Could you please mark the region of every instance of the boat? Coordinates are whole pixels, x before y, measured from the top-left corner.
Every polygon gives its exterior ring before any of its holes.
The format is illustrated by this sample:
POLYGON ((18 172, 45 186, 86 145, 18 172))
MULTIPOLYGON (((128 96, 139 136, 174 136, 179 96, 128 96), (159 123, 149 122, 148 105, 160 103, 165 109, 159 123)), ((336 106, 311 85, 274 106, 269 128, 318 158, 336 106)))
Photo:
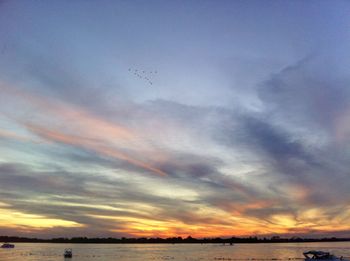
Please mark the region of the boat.
POLYGON ((315 261, 320 260, 343 260, 345 261, 345 259, 343 259, 343 256, 339 257, 336 256, 329 253, 330 252, 319 251, 311 250, 313 251, 308 251, 303 253, 304 257, 305 257, 305 261, 309 261, 311 260, 315 261))
POLYGON ((69 249, 65 249, 64 253, 64 257, 67 258, 72 258, 73 255, 72 250, 73 249, 67 248, 69 249))
POLYGON ((13 248, 16 246, 14 244, 6 243, 6 242, 2 244, 1 247, 2 248, 13 248))

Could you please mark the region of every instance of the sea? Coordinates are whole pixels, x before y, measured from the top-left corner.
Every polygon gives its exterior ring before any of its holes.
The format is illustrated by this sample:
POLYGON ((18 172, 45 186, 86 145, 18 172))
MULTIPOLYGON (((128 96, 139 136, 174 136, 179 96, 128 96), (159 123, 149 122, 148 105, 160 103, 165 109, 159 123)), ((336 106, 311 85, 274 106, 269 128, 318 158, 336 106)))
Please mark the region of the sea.
POLYGON ((327 251, 339 256, 350 258, 350 242, 319 242, 315 243, 272 243, 221 245, 223 244, 67 244, 45 243, 16 243, 14 249, 0 249, 0 261, 86 261, 139 261, 154 260, 158 261, 169 260, 177 260, 181 261, 190 260, 212 261, 243 260, 303 260, 303 252, 310 250, 316 250, 327 251), (64 258, 63 253, 66 248, 71 248, 73 251, 73 258, 64 258))

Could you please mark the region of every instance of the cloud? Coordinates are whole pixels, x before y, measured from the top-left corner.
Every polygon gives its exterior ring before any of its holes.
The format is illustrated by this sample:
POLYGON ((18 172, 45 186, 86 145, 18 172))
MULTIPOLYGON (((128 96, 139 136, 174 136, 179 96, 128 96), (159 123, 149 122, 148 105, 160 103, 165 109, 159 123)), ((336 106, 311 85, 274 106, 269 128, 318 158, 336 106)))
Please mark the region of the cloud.
POLYGON ((166 173, 142 161, 128 155, 112 147, 102 144, 98 141, 96 141, 86 138, 82 138, 79 136, 75 136, 69 135, 52 130, 30 124, 27 127, 31 132, 36 134, 41 137, 49 141, 57 142, 82 148, 82 149, 91 150, 100 154, 104 156, 110 157, 115 159, 125 161, 140 168, 161 176, 166 176, 166 173))
MULTIPOLYGON (((348 145, 344 142, 340 145, 336 134, 339 127, 337 119, 341 118, 348 109, 349 94, 344 84, 344 79, 339 72, 332 72, 331 68, 319 66, 323 57, 316 56, 306 58, 275 73, 256 87, 262 105, 259 111, 246 109, 236 111, 223 109, 216 126, 216 130, 212 132, 213 139, 221 146, 225 146, 228 150, 235 151, 239 150, 242 158, 256 168, 245 180, 250 181, 250 186, 257 184, 259 188, 267 189, 262 195, 268 203, 251 207, 244 207, 239 213, 255 218, 261 218, 269 223, 276 216, 291 215, 295 220, 295 224, 304 219, 303 213, 314 208, 328 209, 330 205, 343 206, 348 204, 344 197, 348 183, 347 175, 349 166, 347 159, 349 155, 343 151, 348 145)), ((324 212, 324 217, 315 218, 315 230, 325 231, 319 224, 326 220, 338 215, 331 212, 324 212)), ((226 203, 226 209, 235 209, 235 204, 226 203)), ((259 194, 252 194, 257 203, 259 194)), ((342 140, 346 142, 345 131, 342 140)))
POLYGON ((273 114, 284 118, 284 121, 291 122, 294 124, 302 124, 306 127, 310 127, 317 132, 317 128, 321 128, 319 131, 327 130, 332 132, 336 120, 344 111, 349 105, 349 100, 350 94, 346 85, 346 81, 342 72, 334 71, 327 63, 327 59, 321 55, 316 56, 307 57, 294 64, 287 66, 278 72, 273 74, 265 81, 261 85, 259 89, 259 96, 268 110, 273 114))
MULTIPOLYGON (((7 206, 2 209, 75 222, 84 226, 86 232, 77 226, 71 230, 72 235, 79 233, 86 235, 169 235, 176 233, 199 235, 224 235, 258 233, 324 233, 332 226, 347 232, 346 195, 350 181, 347 177, 349 167, 348 154, 343 153, 346 143, 340 144, 334 136, 342 122, 343 126, 347 124, 347 111, 348 93, 339 79, 333 81, 320 73, 312 57, 291 65, 272 74, 255 88, 262 105, 259 111, 241 107, 217 107, 204 105, 192 105, 161 99, 145 102, 126 102, 112 106, 103 104, 98 101, 92 106, 72 100, 61 100, 55 95, 34 93, 32 89, 2 85, 4 114, 25 130, 31 138, 42 141, 32 148, 46 156, 28 164, 9 163, 0 165, 0 178, 1 198, 7 206), (331 220, 329 226, 325 225, 326 220, 331 220)), ((40 234, 46 232, 18 223, 18 228, 40 234)), ((0 135, 15 139, 21 136, 16 133, 1 132, 0 135)), ((51 232, 64 235, 63 228, 54 227, 51 232)), ((347 132, 339 134, 342 141, 346 141, 347 132)), ((79 86, 77 92, 83 92, 84 87, 79 86)), ((69 94, 62 91, 63 96, 69 94)))

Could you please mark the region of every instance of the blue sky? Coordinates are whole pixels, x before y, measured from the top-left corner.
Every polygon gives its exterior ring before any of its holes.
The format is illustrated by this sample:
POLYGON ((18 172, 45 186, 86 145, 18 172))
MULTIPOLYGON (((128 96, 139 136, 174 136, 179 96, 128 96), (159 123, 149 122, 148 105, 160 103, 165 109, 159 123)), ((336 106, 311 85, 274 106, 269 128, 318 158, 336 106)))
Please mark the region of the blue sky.
POLYGON ((332 235, 349 236, 350 205, 348 200, 349 174, 350 105, 348 44, 349 40, 349 1, 57 1, 0 1, 0 221, 2 234, 29 235, 46 237, 83 235, 90 236, 149 236, 190 235, 194 236, 269 235, 279 234, 317 236, 332 235))

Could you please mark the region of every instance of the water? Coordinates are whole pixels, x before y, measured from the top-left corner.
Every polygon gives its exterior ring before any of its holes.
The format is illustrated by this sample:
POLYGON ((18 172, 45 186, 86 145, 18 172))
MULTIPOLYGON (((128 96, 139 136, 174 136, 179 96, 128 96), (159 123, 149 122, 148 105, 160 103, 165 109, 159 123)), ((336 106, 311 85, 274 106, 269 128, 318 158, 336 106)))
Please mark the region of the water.
POLYGON ((170 260, 188 261, 195 260, 205 261, 210 260, 214 261, 221 260, 297 260, 302 258, 302 252, 309 250, 317 250, 328 251, 338 256, 350 257, 350 242, 319 242, 317 243, 285 243, 273 244, 269 243, 263 244, 236 244, 232 246, 216 244, 124 244, 68 244, 16 243, 14 249, 0 249, 0 261, 7 261, 76 261, 136 261, 153 260, 157 261, 170 260), (63 259, 63 253, 65 248, 73 248, 73 259, 63 259))

